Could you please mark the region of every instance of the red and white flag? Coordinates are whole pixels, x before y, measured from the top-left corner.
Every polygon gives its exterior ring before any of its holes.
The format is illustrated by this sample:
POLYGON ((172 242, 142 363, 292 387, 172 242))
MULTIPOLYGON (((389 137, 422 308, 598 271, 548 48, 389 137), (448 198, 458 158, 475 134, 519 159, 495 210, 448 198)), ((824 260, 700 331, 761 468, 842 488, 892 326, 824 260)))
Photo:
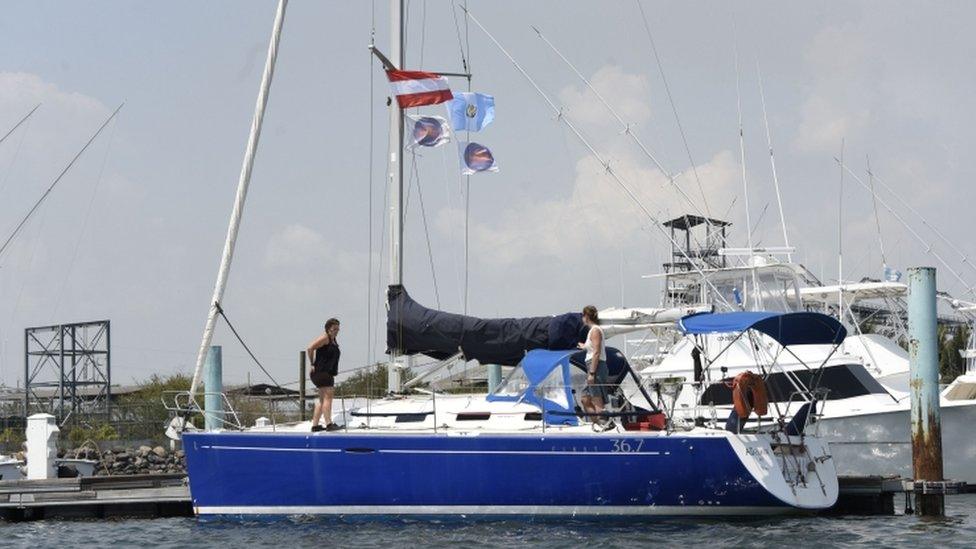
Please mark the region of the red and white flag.
POLYGON ((439 74, 417 71, 388 70, 387 74, 393 92, 401 109, 438 104, 451 100, 453 96, 449 88, 447 78, 439 74))

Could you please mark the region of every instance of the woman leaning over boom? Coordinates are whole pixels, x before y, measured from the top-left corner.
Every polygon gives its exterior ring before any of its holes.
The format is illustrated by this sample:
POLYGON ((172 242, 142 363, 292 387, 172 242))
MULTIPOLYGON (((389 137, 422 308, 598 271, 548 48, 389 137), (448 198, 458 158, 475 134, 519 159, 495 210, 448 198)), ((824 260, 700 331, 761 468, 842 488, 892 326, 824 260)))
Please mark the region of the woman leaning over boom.
POLYGON ((315 432, 324 430, 329 431, 335 431, 341 428, 331 421, 335 379, 338 372, 338 364, 340 356, 340 351, 337 341, 340 325, 339 319, 331 318, 324 324, 324 333, 319 336, 308 346, 307 355, 312 366, 310 373, 311 380, 318 390, 319 397, 314 408, 311 431, 315 432), (325 427, 321 426, 319 422, 324 414, 327 423, 325 427))

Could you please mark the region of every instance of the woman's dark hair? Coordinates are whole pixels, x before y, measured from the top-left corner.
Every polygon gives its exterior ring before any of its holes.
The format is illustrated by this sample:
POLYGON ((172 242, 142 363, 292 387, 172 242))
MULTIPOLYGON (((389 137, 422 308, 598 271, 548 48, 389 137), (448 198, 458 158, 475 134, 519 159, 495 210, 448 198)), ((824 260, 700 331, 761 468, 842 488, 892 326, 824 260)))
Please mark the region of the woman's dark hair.
POLYGON ((324 328, 327 332, 332 326, 340 325, 340 321, 335 318, 331 318, 326 321, 324 328))
POLYGON ((599 324, 598 312, 594 305, 588 305, 583 308, 582 313, 583 317, 591 320, 594 324, 599 324))

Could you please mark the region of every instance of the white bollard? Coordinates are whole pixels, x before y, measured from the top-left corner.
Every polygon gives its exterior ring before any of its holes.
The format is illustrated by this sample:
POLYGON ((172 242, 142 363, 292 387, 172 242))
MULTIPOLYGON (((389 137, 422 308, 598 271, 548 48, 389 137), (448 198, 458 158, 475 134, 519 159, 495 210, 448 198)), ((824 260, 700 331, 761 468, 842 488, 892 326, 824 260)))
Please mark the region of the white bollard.
POLYGON ((55 460, 57 456, 57 444, 60 430, 57 426, 53 415, 40 413, 27 417, 26 441, 27 447, 27 479, 46 479, 57 478, 57 471, 55 465, 55 460))

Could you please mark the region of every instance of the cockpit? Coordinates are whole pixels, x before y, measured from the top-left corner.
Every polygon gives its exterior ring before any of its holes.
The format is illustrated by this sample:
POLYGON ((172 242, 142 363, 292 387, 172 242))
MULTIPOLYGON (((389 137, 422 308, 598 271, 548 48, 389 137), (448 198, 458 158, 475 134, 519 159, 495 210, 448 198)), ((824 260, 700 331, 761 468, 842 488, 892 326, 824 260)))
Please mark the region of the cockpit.
MULTIPOLYGON (((522 360, 487 398, 490 402, 523 402, 537 406, 544 415, 546 423, 550 425, 579 425, 581 418, 587 417, 582 411, 580 400, 587 378, 584 352, 575 350, 556 351, 542 350, 532 350, 522 360)), ((618 349, 607 347, 608 385, 607 415, 623 417, 628 420, 631 415, 652 413, 655 409, 648 396, 640 387, 639 380, 624 356, 618 349)))

